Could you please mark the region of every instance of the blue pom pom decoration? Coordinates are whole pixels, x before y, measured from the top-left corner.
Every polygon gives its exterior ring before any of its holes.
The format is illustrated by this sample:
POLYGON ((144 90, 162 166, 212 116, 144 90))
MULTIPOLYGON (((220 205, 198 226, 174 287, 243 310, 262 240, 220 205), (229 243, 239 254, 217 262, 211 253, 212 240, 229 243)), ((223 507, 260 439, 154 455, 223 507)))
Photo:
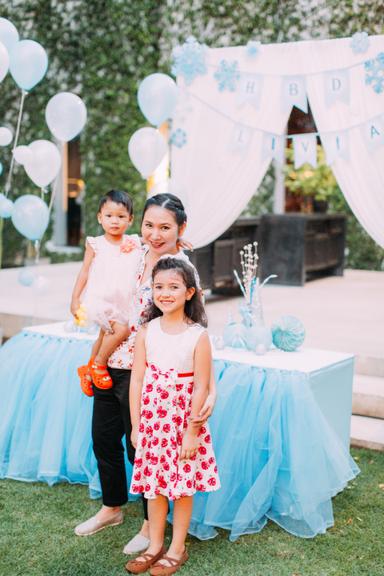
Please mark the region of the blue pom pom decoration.
POLYGON ((301 346, 305 338, 305 330, 304 326, 300 320, 293 316, 282 316, 272 327, 272 340, 274 345, 278 348, 284 351, 294 351, 301 346))

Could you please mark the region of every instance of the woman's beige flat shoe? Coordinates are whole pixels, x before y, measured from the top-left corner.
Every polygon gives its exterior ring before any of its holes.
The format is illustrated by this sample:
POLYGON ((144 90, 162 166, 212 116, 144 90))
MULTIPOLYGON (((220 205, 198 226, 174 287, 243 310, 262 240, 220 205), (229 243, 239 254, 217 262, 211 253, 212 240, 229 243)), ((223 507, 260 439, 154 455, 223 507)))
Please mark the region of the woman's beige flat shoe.
POLYGON ((77 536, 87 536, 92 535, 109 526, 114 526, 122 524, 124 519, 122 511, 119 511, 107 520, 103 521, 98 520, 96 515, 90 518, 84 522, 76 526, 74 530, 77 536))

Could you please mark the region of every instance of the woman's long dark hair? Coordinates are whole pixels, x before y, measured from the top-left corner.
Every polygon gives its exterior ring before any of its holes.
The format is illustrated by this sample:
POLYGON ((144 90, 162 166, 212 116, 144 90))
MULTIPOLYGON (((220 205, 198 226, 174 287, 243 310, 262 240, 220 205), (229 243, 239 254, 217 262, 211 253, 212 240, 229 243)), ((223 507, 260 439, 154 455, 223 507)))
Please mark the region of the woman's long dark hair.
MULTIPOLYGON (((158 272, 171 270, 180 275, 187 289, 194 287, 195 291, 191 299, 185 302, 184 312, 187 318, 194 322, 206 327, 208 322, 203 303, 201 292, 197 286, 195 274, 191 265, 184 261, 178 258, 167 257, 160 259, 153 269, 152 274, 152 284, 158 272)), ((162 315, 162 313, 153 301, 146 311, 143 321, 147 322, 162 315)))
POLYGON ((187 222, 187 216, 185 211, 184 206, 180 199, 176 196, 172 194, 168 193, 160 193, 162 194, 157 194, 147 199, 143 209, 143 215, 142 220, 144 219, 146 211, 152 206, 157 206, 168 210, 173 213, 177 224, 179 227, 187 222))

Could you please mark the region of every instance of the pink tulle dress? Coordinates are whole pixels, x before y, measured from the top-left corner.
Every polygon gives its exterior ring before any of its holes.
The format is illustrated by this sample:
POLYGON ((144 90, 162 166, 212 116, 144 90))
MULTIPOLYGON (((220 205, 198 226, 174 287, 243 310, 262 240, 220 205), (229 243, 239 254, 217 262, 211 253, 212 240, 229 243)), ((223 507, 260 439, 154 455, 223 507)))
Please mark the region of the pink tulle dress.
POLYGON ((148 324, 145 343, 146 347, 147 364, 142 391, 140 427, 130 490, 133 493, 143 493, 146 498, 151 499, 160 494, 171 500, 192 495, 197 491, 208 492, 221 488, 208 424, 201 427, 199 434, 199 445, 197 455, 188 460, 180 461, 179 457, 183 436, 188 424, 190 414, 193 391, 193 365, 195 348, 199 338, 205 329, 197 324, 191 324, 183 333, 174 335, 163 332, 159 317, 148 324))
POLYGON ((112 244, 104 236, 87 237, 86 241, 95 253, 89 272, 87 284, 81 298, 81 303, 85 308, 88 320, 95 322, 106 331, 111 330, 111 322, 118 322, 122 324, 128 324, 131 311, 133 294, 135 287, 137 272, 141 257, 141 243, 138 235, 124 235, 121 244, 112 244))

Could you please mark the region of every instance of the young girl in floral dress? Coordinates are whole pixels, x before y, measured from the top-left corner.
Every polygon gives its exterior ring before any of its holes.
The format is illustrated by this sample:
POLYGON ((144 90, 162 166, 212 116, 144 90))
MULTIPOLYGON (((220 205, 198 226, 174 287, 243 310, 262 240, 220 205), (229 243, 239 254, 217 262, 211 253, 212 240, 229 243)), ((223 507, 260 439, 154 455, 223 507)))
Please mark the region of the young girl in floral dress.
POLYGON ((208 395, 211 367, 211 350, 208 335, 205 329, 206 317, 192 266, 179 258, 162 258, 153 269, 153 304, 149 310, 146 323, 139 329, 136 340, 130 395, 132 430, 131 440, 136 449, 131 489, 132 493, 143 493, 148 500, 150 545, 145 554, 127 563, 126 568, 131 573, 142 573, 150 569, 150 574, 157 576, 174 573, 189 558, 184 545, 192 512, 193 494, 197 491, 207 492, 219 489, 220 484, 208 425, 195 424, 194 420, 198 415, 208 395), (163 547, 164 535, 169 500, 174 501, 173 537, 167 555, 163 547))

